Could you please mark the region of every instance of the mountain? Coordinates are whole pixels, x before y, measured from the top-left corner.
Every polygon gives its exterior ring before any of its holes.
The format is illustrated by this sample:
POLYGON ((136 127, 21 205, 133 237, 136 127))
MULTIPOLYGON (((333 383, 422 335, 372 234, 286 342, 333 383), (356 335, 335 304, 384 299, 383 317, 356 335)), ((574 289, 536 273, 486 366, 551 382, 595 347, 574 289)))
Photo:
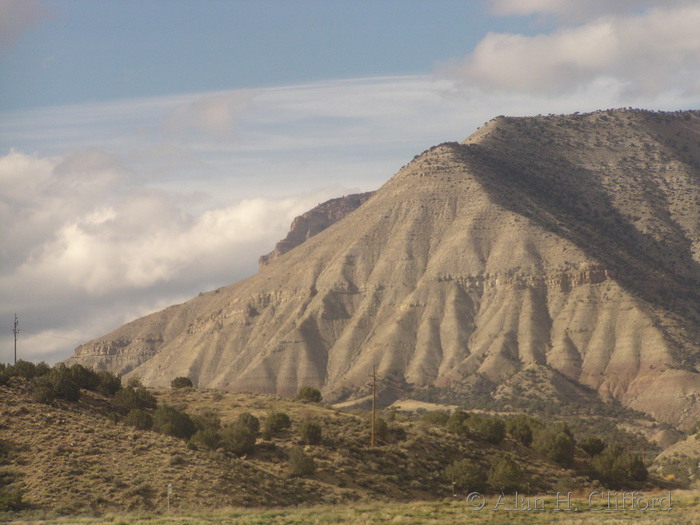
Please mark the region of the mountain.
POLYGON ((536 400, 543 392, 569 400, 582 396, 638 410, 676 426, 687 427, 700 418, 700 120, 700 111, 666 113, 624 109, 563 116, 496 117, 462 143, 442 143, 416 157, 354 211, 284 254, 270 259, 255 276, 135 321, 77 348, 71 361, 139 376, 148 385, 167 385, 173 377, 187 375, 201 386, 292 395, 303 384, 321 388, 326 399, 339 401, 366 394, 369 377, 375 365, 381 389, 395 397, 427 389, 447 392, 458 401, 484 394, 536 400))
POLYGON ((292 223, 288 235, 282 240, 278 242, 273 251, 259 258, 259 264, 261 268, 271 261, 287 252, 341 219, 361 205, 372 196, 374 192, 357 193, 330 200, 320 204, 311 210, 295 218, 292 223))

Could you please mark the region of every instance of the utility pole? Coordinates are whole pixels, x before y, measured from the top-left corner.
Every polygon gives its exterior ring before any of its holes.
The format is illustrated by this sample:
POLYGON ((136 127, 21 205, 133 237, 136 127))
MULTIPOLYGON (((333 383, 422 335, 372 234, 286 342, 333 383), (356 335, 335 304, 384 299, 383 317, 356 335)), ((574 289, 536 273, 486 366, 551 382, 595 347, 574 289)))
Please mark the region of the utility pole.
POLYGON ((371 446, 373 449, 376 445, 376 433, 375 435, 376 427, 376 365, 373 365, 372 380, 371 387, 372 385, 372 404, 371 427, 371 446))
POLYGON ((18 363, 17 362, 17 336, 20 331, 18 325, 19 327, 19 323, 18 319, 17 314, 15 314, 14 319, 14 326, 13 330, 14 338, 14 364, 18 363))

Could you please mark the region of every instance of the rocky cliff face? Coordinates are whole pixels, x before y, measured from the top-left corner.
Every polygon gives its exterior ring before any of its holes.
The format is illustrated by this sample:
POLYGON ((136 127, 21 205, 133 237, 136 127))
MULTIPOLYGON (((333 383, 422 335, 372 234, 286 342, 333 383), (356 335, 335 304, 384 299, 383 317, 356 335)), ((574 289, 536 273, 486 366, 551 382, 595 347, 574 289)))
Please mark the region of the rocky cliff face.
POLYGON ((569 397, 582 392, 648 413, 659 419, 682 426, 700 419, 700 112, 662 113, 619 110, 583 115, 495 119, 464 142, 438 145, 416 158, 352 213, 262 267, 258 275, 131 323, 77 349, 72 361, 138 375, 147 384, 167 385, 174 376, 188 375, 200 386, 293 395, 302 384, 320 387, 327 399, 342 399, 362 391, 373 368, 396 388, 406 391, 427 386, 452 389, 458 395, 469 396, 471 388, 488 386, 498 396, 535 370, 545 387, 569 397))
POLYGON ((261 269, 270 262, 317 234, 324 230, 356 209, 372 196, 375 192, 357 193, 330 200, 295 218, 285 239, 278 242, 273 251, 260 257, 259 264, 261 269))

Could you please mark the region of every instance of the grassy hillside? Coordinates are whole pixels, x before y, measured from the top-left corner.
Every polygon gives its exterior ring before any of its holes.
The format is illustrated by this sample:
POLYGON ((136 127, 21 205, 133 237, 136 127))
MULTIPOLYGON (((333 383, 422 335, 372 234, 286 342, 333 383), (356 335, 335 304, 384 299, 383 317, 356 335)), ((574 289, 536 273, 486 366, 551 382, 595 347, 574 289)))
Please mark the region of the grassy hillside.
POLYGON ((109 513, 142 512, 159 514, 167 511, 169 487, 171 512, 192 514, 230 507, 287 507, 299 505, 346 505, 353 502, 406 502, 459 497, 475 489, 488 494, 518 491, 531 494, 610 486, 648 490, 656 484, 655 480, 620 482, 618 478, 604 476, 581 440, 576 447, 561 423, 544 423, 531 418, 514 419, 460 412, 407 413, 384 411, 377 423, 378 445, 369 447, 370 420, 367 411, 342 411, 317 403, 288 400, 272 395, 226 392, 188 388, 151 390, 155 403, 143 410, 161 431, 135 429, 132 415, 124 407, 124 393, 142 390, 122 387, 113 396, 82 388, 78 399, 68 400, 60 396, 49 401, 36 394, 48 383, 41 378, 69 376, 70 369, 50 373, 29 379, 15 376, 5 377, 0 392, 0 502, 9 517, 101 516, 109 513), (165 406, 174 413, 187 414, 201 431, 207 421, 216 421, 217 443, 204 446, 205 441, 165 435, 175 429, 157 424, 165 406), (229 438, 245 412, 261 422, 254 446, 244 452, 231 448, 229 438), (271 414, 285 414, 291 425, 273 432, 266 426, 271 414), (552 454, 562 443, 569 459, 552 454), (307 431, 314 426, 321 431, 314 436, 307 431), (524 426, 532 435, 523 437, 524 426))

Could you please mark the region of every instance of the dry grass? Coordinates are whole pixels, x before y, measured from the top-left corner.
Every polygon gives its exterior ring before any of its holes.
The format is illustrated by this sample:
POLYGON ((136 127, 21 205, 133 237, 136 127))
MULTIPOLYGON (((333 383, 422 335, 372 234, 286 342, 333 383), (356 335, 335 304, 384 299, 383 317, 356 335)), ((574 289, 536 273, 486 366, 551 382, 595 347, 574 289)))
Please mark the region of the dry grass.
MULTIPOLYGON (((681 491, 672 493, 672 506, 671 510, 643 511, 591 511, 586 498, 575 498, 571 500, 571 511, 554 511, 557 506, 556 498, 552 495, 544 496, 544 511, 516 511, 494 510, 496 497, 489 498, 489 505, 481 510, 476 511, 467 506, 463 500, 456 501, 395 503, 365 503, 349 505, 317 506, 288 509, 226 509, 203 513, 168 515, 111 515, 104 518, 70 518, 41 521, 37 523, 94 525, 111 524, 150 525, 196 525, 234 523, 247 525, 262 524, 296 525, 357 524, 442 524, 446 523, 469 525, 492 523, 527 524, 545 524, 556 523, 566 525, 638 523, 652 525, 694 525, 700 520, 700 492, 681 491)), ((662 497, 667 494, 645 494, 649 497, 662 497)), ((565 509, 567 505, 562 503, 559 508, 565 509)))

